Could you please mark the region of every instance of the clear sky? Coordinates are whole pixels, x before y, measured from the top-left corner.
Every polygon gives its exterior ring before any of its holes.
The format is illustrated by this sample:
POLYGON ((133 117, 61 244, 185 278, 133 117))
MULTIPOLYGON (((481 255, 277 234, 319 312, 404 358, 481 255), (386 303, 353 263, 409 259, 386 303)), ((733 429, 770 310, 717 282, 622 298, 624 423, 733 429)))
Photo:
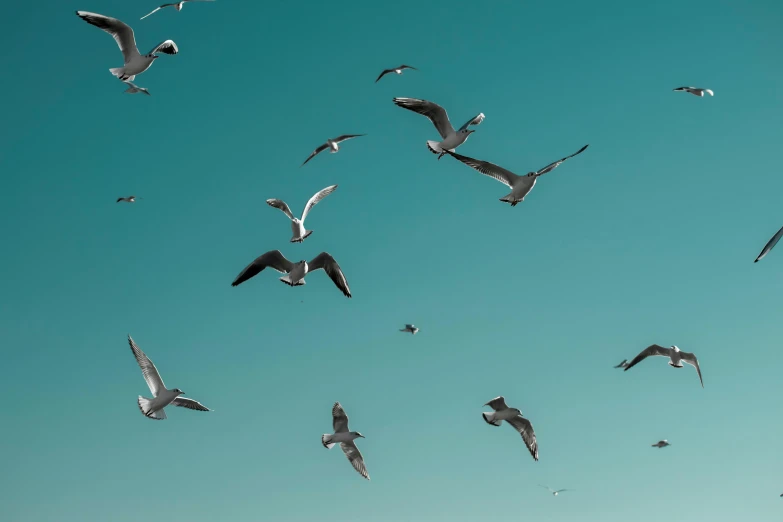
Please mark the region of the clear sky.
POLYGON ((2 75, 0 317, 3 413, 0 423, 0 519, 16 522, 412 521, 779 521, 783 503, 780 395, 783 250, 752 264, 759 250, 783 223, 781 149, 783 110, 783 5, 779 1, 651 2, 604 1, 298 2, 219 1, 165 10, 139 22, 156 1, 41 1, 4 5, 0 34, 2 75), (437 162, 424 143, 438 136, 427 119, 392 105, 393 96, 424 98, 444 105, 456 126, 481 111, 487 118, 458 152, 526 174, 589 143, 587 151, 543 177, 524 202, 513 208, 498 201, 509 190, 448 157, 437 162), (132 25, 142 52, 171 37, 181 54, 162 57, 135 81, 153 96, 129 95, 107 69, 123 65, 112 38, 74 16, 77 8, 114 16, 132 25), (322 272, 311 275, 305 287, 289 288, 268 271, 235 289, 229 283, 250 260, 273 248, 298 261, 328 250, 344 269, 354 297, 346 300, 322 272), (159 368, 166 384, 216 410, 208 414, 170 407, 165 423, 142 417, 135 398, 150 395, 125 340, 129 332, 159 368), (482 404, 500 394, 532 420, 541 448, 535 463, 510 427, 492 428, 481 420, 482 404), (344 404, 373 481, 362 480, 338 449, 324 450, 319 436, 331 431, 331 406, 344 404), (611 368, 653 342, 697 353, 706 382, 703 390, 692 367, 676 371, 657 358, 626 372, 611 368), (302 244, 291 244, 289 223, 263 200, 281 197, 298 214, 311 194, 333 183, 340 187, 311 212, 307 225, 315 233, 302 244), (318 144, 342 133, 368 134, 299 168, 318 144), (402 63, 420 68, 373 83, 380 70, 402 63), (680 85, 710 87, 713 99, 671 92, 680 85), (538 483, 575 490, 553 499, 538 483), (415 338, 397 331, 408 321, 422 328, 415 338), (145 198, 134 205, 114 203, 130 193, 145 198), (660 451, 649 446, 663 437, 673 445, 660 451))

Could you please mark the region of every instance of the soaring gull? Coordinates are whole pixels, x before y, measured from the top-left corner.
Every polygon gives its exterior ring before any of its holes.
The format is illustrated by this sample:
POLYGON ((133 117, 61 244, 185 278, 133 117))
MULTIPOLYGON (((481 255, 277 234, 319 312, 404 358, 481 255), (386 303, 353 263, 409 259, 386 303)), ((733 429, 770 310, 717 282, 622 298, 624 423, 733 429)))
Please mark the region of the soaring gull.
POLYGON ((574 153, 550 164, 539 170, 534 172, 530 172, 523 176, 518 175, 497 165, 486 161, 478 160, 449 151, 445 151, 458 160, 477 171, 495 179, 513 190, 499 201, 510 203, 512 207, 523 201, 527 194, 532 190, 536 183, 538 177, 550 172, 567 160, 583 152, 590 145, 586 145, 574 153))
POLYGON ((339 144, 344 141, 357 137, 365 136, 365 134, 361 134, 357 135, 342 135, 336 138, 332 139, 327 139, 326 143, 323 144, 316 148, 311 154, 304 162, 301 166, 304 166, 308 162, 314 157, 328 148, 331 149, 331 153, 336 153, 339 149, 339 144))
POLYGON ((492 413, 482 413, 484 420, 489 424, 496 426, 501 426, 503 419, 510 424, 515 430, 519 432, 523 440, 534 460, 538 461, 538 449, 535 434, 532 425, 529 420, 523 417, 521 411, 515 408, 509 408, 506 404, 503 396, 499 396, 484 405, 489 406, 495 411, 492 413))
POLYGON ((133 30, 127 25, 119 20, 102 15, 85 11, 76 11, 77 15, 84 20, 110 34, 116 41, 124 57, 124 67, 109 69, 111 74, 123 81, 133 81, 137 75, 147 70, 158 56, 157 52, 173 55, 178 54, 178 46, 171 40, 166 40, 157 45, 147 55, 141 55, 137 49, 133 30))
MULTIPOLYGON (((133 196, 128 196, 130 197, 121 197, 116 200, 117 203, 121 202, 134 203, 135 203, 137 198, 133 196)), ((138 198, 139 199, 144 199, 142 198, 138 198)))
POLYGON ((141 396, 138 397, 138 405, 141 411, 146 417, 157 420, 167 419, 164 408, 169 405, 177 406, 199 411, 211 411, 198 402, 188 398, 180 397, 184 392, 177 388, 171 389, 166 388, 154 364, 135 343, 129 334, 128 341, 131 349, 142 371, 145 380, 153 396, 152 400, 141 396))
POLYGON ((670 360, 668 364, 675 368, 682 368, 684 362, 694 366, 698 374, 702 386, 703 388, 703 381, 698 362, 696 357, 693 353, 683 352, 676 346, 668 348, 655 344, 648 347, 641 352, 625 367, 624 371, 627 371, 640 362, 650 356, 659 356, 668 357, 670 360))
POLYGON ((332 193, 337 188, 336 184, 323 189, 310 198, 303 211, 301 219, 294 217, 290 209, 286 203, 278 199, 267 199, 266 203, 271 206, 280 210, 286 214, 291 221, 291 226, 293 235, 289 242, 301 242, 311 234, 313 230, 306 230, 304 227, 304 221, 310 210, 319 202, 328 195, 332 193))
POLYGON ((570 491, 567 489, 554 490, 547 486, 539 484, 539 486, 548 490, 554 495, 552 496, 557 496, 560 492, 570 491))
POLYGON ((455 131, 444 108, 430 101, 412 98, 394 98, 393 102, 398 106, 425 116, 433 123, 441 137, 443 141, 427 140, 427 146, 432 153, 439 154, 439 159, 448 151, 453 151, 468 139, 469 135, 475 131, 467 127, 474 125, 479 125, 485 118, 484 114, 480 113, 466 122, 459 130, 455 131))
POLYGON ((660 449, 668 446, 671 444, 665 439, 663 440, 661 440, 650 446, 655 447, 660 449))
POLYGON ((207 1, 211 2, 215 0, 182 0, 178 2, 164 4, 156 8, 151 12, 140 18, 142 20, 158 11, 167 7, 175 7, 178 12, 182 10, 183 7, 186 2, 203 2, 207 1))
POLYGON ((410 333, 414 335, 419 332, 419 328, 418 328, 411 324, 407 324, 406 323, 405 328, 399 330, 402 332, 410 333))
POLYGON ((709 89, 700 88, 684 86, 673 89, 675 91, 687 92, 696 96, 703 97, 705 93, 709 94, 710 96, 714 95, 713 91, 709 89))
POLYGON ((358 438, 365 438, 361 433, 349 431, 348 424, 348 417, 340 403, 336 402, 333 407, 332 412, 334 434, 322 434, 322 443, 327 449, 331 449, 335 444, 339 443, 341 448, 356 471, 362 475, 365 479, 370 480, 364 461, 363 456, 355 444, 354 440, 358 438))
POLYGON ((378 77, 375 82, 377 83, 381 78, 387 74, 391 73, 395 73, 401 75, 404 69, 408 69, 417 70, 414 66, 404 65, 395 68, 389 69, 384 70, 378 77))
POLYGON ((783 228, 781 228, 767 243, 762 250, 753 263, 757 262, 767 255, 775 246, 783 236, 783 228))
POLYGON ((294 263, 290 261, 278 250, 272 250, 258 257, 241 272, 232 283, 231 286, 236 286, 253 277, 268 267, 286 275, 279 279, 290 287, 305 285, 304 277, 308 274, 319 269, 323 269, 342 293, 350 299, 351 293, 347 281, 340 267, 330 254, 323 252, 317 256, 308 263, 304 260, 294 263))

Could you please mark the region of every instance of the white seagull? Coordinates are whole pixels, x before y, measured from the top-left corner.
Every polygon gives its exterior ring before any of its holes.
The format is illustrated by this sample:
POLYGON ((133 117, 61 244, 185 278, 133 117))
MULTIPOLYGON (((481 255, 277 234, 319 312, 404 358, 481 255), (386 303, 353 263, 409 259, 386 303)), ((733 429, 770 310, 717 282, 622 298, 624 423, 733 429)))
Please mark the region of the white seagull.
POLYGON ((267 199, 266 203, 271 206, 280 210, 286 214, 291 221, 291 225, 293 236, 290 241, 300 243, 312 233, 312 230, 305 230, 304 225, 305 219, 311 209, 319 202, 328 195, 332 193, 337 188, 336 184, 323 189, 310 198, 303 211, 301 219, 294 217, 290 209, 286 203, 279 199, 267 199))
POLYGON ((666 447, 670 445, 670 443, 665 439, 664 439, 650 446, 655 447, 656 447, 660 449, 666 447))
POLYGON ((236 286, 253 277, 268 267, 286 275, 279 279, 290 287, 305 285, 304 277, 308 274, 319 269, 323 269, 335 284, 343 293, 346 297, 351 298, 351 293, 346 279, 340 267, 330 254, 323 252, 317 256, 308 263, 304 260, 294 263, 290 261, 278 250, 272 250, 258 257, 240 273, 230 286, 236 286))
POLYGON ((333 407, 332 412, 334 434, 322 434, 322 443, 327 449, 331 449, 335 444, 339 443, 341 448, 356 471, 360 473, 365 479, 370 480, 364 461, 363 456, 355 444, 354 440, 358 438, 365 438, 361 433, 349 431, 348 424, 348 417, 340 403, 336 402, 333 407))
POLYGON ((753 263, 757 262, 767 255, 775 246, 783 236, 783 228, 781 228, 767 243, 762 250, 753 263))
POLYGON ((138 397, 138 405, 141 411, 146 417, 157 420, 167 419, 164 408, 169 405, 177 406, 199 411, 211 411, 198 402, 188 398, 180 397, 184 392, 177 388, 171 389, 166 388, 154 364, 135 343, 129 334, 128 341, 131 349, 142 371, 145 380, 153 396, 152 400, 141 396, 138 397))
POLYGON ((418 328, 411 324, 407 324, 406 323, 405 328, 399 330, 402 332, 410 333, 414 335, 419 332, 419 328, 418 328))
POLYGON ((550 172, 567 160, 583 152, 590 145, 586 145, 575 153, 554 162, 535 172, 530 172, 523 176, 518 175, 497 165, 486 161, 478 160, 449 151, 445 151, 458 160, 477 171, 495 179, 513 190, 512 192, 500 199, 500 201, 509 203, 512 207, 523 201, 527 194, 532 190, 536 183, 538 177, 550 172))
POLYGON ((700 88, 683 86, 673 89, 673 91, 678 91, 687 92, 696 96, 703 97, 705 93, 709 94, 710 96, 714 95, 713 91, 709 89, 700 88))
POLYGON ((675 368, 683 368, 683 362, 690 364, 696 368, 702 386, 703 388, 703 381, 698 362, 696 357, 693 353, 683 352, 676 346, 668 348, 655 344, 648 347, 641 352, 625 367, 624 371, 627 371, 646 358, 652 356, 661 356, 668 357, 670 360, 668 364, 675 368))
POLYGON ((485 119, 485 115, 481 113, 469 120, 456 132, 453 127, 444 108, 432 102, 413 98, 394 98, 393 102, 398 106, 425 116, 434 124, 443 141, 427 140, 427 146, 430 151, 442 157, 446 151, 453 151, 468 139, 469 135, 474 132, 467 127, 474 125, 479 125, 485 119))
MULTIPOLYGON (((127 197, 121 197, 116 200, 117 203, 120 202, 135 203, 137 198, 134 196, 131 196, 127 197)), ((144 198, 140 198, 138 199, 142 199, 144 198)))
POLYGON ((624 368, 628 366, 628 364, 627 359, 624 359, 621 363, 613 367, 616 368, 624 368))
POLYGON ((509 408, 506 404, 503 396, 499 396, 485 404, 493 409, 495 413, 482 413, 484 420, 489 424, 496 426, 501 426, 503 419, 510 424, 515 430, 519 432, 524 442, 535 461, 538 461, 538 449, 535 434, 532 425, 529 420, 523 417, 521 411, 515 408, 509 408))
POLYGON ((303 166, 319 153, 327 149, 327 148, 331 149, 331 153, 336 153, 339 149, 339 144, 344 141, 357 137, 365 136, 365 134, 361 134, 357 135, 342 135, 336 138, 332 139, 327 139, 326 143, 323 144, 316 148, 300 167, 303 166))
POLYGON ((402 65, 396 68, 388 69, 384 70, 378 77, 375 82, 376 84, 384 75, 391 73, 395 73, 401 75, 404 69, 408 69, 417 70, 416 68, 408 65, 402 65))
POLYGON ((547 486, 539 484, 539 486, 548 490, 554 495, 552 496, 557 496, 560 492, 570 491, 567 489, 554 490, 547 486))
POLYGON ((123 81, 133 81, 137 75, 147 70, 158 56, 154 53, 161 52, 167 54, 174 55, 178 53, 178 46, 171 40, 165 40, 152 49, 147 55, 141 55, 137 49, 133 30, 126 24, 116 19, 99 14, 83 11, 76 11, 77 15, 84 20, 110 34, 116 41, 124 57, 124 67, 109 69, 111 74, 123 81))
POLYGON ((123 92, 126 93, 133 94, 141 92, 149 96, 151 96, 149 92, 146 88, 140 87, 129 81, 123 82, 129 87, 123 92))
POLYGON ((178 2, 164 4, 158 7, 151 12, 140 18, 142 20, 158 11, 167 7, 175 7, 178 12, 182 10, 183 7, 186 2, 207 2, 207 1, 211 2, 215 0, 182 0, 178 2))

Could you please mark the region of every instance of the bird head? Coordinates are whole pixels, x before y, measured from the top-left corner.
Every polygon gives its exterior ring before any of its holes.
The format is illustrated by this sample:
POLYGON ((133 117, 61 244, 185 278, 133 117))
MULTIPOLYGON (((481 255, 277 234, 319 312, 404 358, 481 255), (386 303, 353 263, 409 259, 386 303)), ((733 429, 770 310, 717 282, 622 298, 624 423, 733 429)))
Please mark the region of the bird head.
POLYGON ((675 352, 679 352, 681 350, 675 345, 673 345, 672 348, 675 352))
POLYGON ((171 390, 176 393, 178 394, 176 395, 183 395, 184 393, 183 391, 178 388, 173 389, 175 390, 171 390))
POLYGON ((365 438, 362 434, 358 432, 354 432, 354 435, 358 438, 365 438))
POLYGON ((517 413, 518 415, 522 416, 522 414, 521 410, 520 410, 516 408, 511 408, 512 410, 513 411, 517 413))
POLYGON ((464 134, 468 135, 476 131, 474 130, 469 129, 465 129, 461 131, 464 134))

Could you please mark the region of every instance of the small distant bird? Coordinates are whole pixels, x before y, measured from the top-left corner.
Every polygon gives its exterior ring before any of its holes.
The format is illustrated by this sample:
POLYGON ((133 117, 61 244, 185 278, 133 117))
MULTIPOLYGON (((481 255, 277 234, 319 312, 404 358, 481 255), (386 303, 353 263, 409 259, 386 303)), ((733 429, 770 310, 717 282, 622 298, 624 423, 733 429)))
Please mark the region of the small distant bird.
POLYGON ((322 443, 327 449, 331 449, 335 444, 339 443, 341 448, 356 471, 360 473, 365 479, 370 480, 364 461, 363 456, 355 444, 354 440, 358 438, 365 438, 361 433, 349 431, 348 424, 348 417, 340 403, 336 402, 333 407, 332 412, 334 434, 322 434, 322 443))
POLYGON ((477 171, 495 179, 512 189, 512 192, 500 199, 500 201, 509 203, 512 207, 523 201, 527 194, 532 190, 536 183, 538 177, 550 172, 567 160, 583 152, 590 145, 586 145, 573 154, 552 163, 537 171, 529 173, 523 176, 516 175, 510 171, 489 162, 471 158, 449 151, 445 151, 458 160, 477 171))
POLYGON ((314 150, 301 166, 303 166, 319 153, 322 152, 328 148, 331 149, 331 153, 336 153, 339 149, 339 143, 357 137, 365 136, 365 134, 361 134, 359 135, 342 135, 336 138, 332 139, 327 139, 326 143, 323 144, 314 150))
POLYGON ((627 367, 628 363, 627 364, 627 359, 624 359, 621 363, 616 366, 613 367, 616 368, 623 368, 627 367))
POLYGON ((404 64, 396 68, 387 69, 382 72, 378 77, 375 82, 376 84, 384 75, 391 73, 395 73, 401 76, 403 70, 407 69, 418 70, 414 67, 410 66, 404 64))
POLYGON ((183 7, 186 2, 204 2, 208 1, 211 2, 215 0, 182 0, 178 2, 164 4, 158 7, 151 12, 140 18, 142 20, 158 11, 167 7, 175 7, 178 12, 182 10, 183 7))
POLYGON ((174 41, 166 40, 157 45, 147 55, 141 55, 137 49, 133 30, 126 24, 116 19, 99 14, 83 11, 76 11, 77 15, 88 23, 97 27, 110 34, 116 41, 124 57, 124 67, 109 69, 111 74, 123 81, 133 81, 137 75, 146 71, 159 56, 155 54, 159 52, 167 54, 174 55, 178 53, 178 48, 174 41))
POLYGON ((448 151, 453 151, 467 140, 470 134, 476 131, 467 128, 473 125, 479 125, 485 118, 484 114, 480 113, 464 124, 459 130, 455 131, 444 108, 432 102, 424 100, 411 98, 394 98, 393 102, 398 106, 425 116, 433 123, 441 137, 443 141, 427 140, 427 146, 430 151, 439 155, 438 160, 448 151))
POLYGON ((781 228, 767 243, 764 247, 761 252, 755 260, 754 263, 757 262, 767 255, 775 246, 783 236, 783 228, 781 228))
POLYGON ((414 335, 419 332, 419 328, 418 328, 411 324, 407 324, 406 323, 405 328, 399 330, 402 332, 408 332, 414 335))
POLYGON ((514 408, 509 408, 506 404, 503 396, 499 396, 484 405, 493 408, 494 413, 482 413, 482 416, 487 423, 496 426, 501 426, 503 419, 519 432, 524 442, 535 461, 538 461, 538 451, 536 437, 532 425, 529 420, 523 417, 521 410, 514 408))
POLYGON ((179 396, 185 393, 178 388, 170 389, 166 388, 154 364, 135 343, 129 334, 128 341, 131 349, 141 369, 146 382, 153 396, 152 400, 138 396, 138 405, 141 411, 146 417, 157 420, 163 420, 167 418, 164 408, 169 405, 177 406, 199 411, 211 411, 198 402, 188 398, 179 396))
POLYGON ((133 94, 141 92, 149 96, 151 96, 149 92, 146 88, 140 87, 129 81, 125 81, 126 85, 128 85, 128 88, 124 92, 126 93, 133 94))
MULTIPOLYGON (((134 196, 130 196, 128 197, 121 197, 116 200, 116 202, 122 202, 135 203, 136 201, 136 197, 134 196)), ((144 198, 140 198, 138 199, 142 199, 144 198)))
POLYGON ((323 252, 317 256, 308 263, 304 260, 294 263, 290 261, 278 250, 265 253, 257 258, 240 273, 230 286, 236 286, 253 277, 269 266, 278 272, 287 274, 279 280, 292 287, 305 285, 304 277, 315 270, 323 269, 334 283, 343 293, 346 297, 351 298, 351 293, 346 279, 340 267, 330 254, 323 252))
POLYGON ((554 490, 547 486, 539 484, 539 486, 548 490, 554 495, 552 496, 557 496, 560 492, 570 491, 567 489, 554 490))
POLYGON ((303 211, 301 219, 294 217, 290 209, 286 203, 278 199, 267 199, 266 203, 271 206, 280 210, 288 216, 291 222, 293 236, 289 242, 301 242, 312 234, 312 230, 306 230, 304 227, 304 221, 310 210, 319 202, 328 195, 332 193, 337 188, 336 184, 323 189, 310 198, 303 211))
POLYGON ((670 443, 665 439, 664 439, 650 446, 655 447, 656 447, 660 449, 666 447, 670 445, 670 443))
POLYGON ((705 93, 709 94, 710 96, 714 95, 713 91, 709 89, 700 88, 692 87, 686 87, 684 86, 673 89, 673 91, 680 91, 687 92, 696 96, 703 97, 705 93))
POLYGON ((683 352, 676 345, 670 348, 666 348, 656 344, 652 344, 641 352, 625 367, 624 371, 627 371, 640 362, 650 356, 661 356, 668 357, 670 360, 668 364, 675 368, 683 368, 683 362, 690 364, 696 368, 702 386, 703 388, 703 381, 698 362, 696 357, 693 353, 683 352))

